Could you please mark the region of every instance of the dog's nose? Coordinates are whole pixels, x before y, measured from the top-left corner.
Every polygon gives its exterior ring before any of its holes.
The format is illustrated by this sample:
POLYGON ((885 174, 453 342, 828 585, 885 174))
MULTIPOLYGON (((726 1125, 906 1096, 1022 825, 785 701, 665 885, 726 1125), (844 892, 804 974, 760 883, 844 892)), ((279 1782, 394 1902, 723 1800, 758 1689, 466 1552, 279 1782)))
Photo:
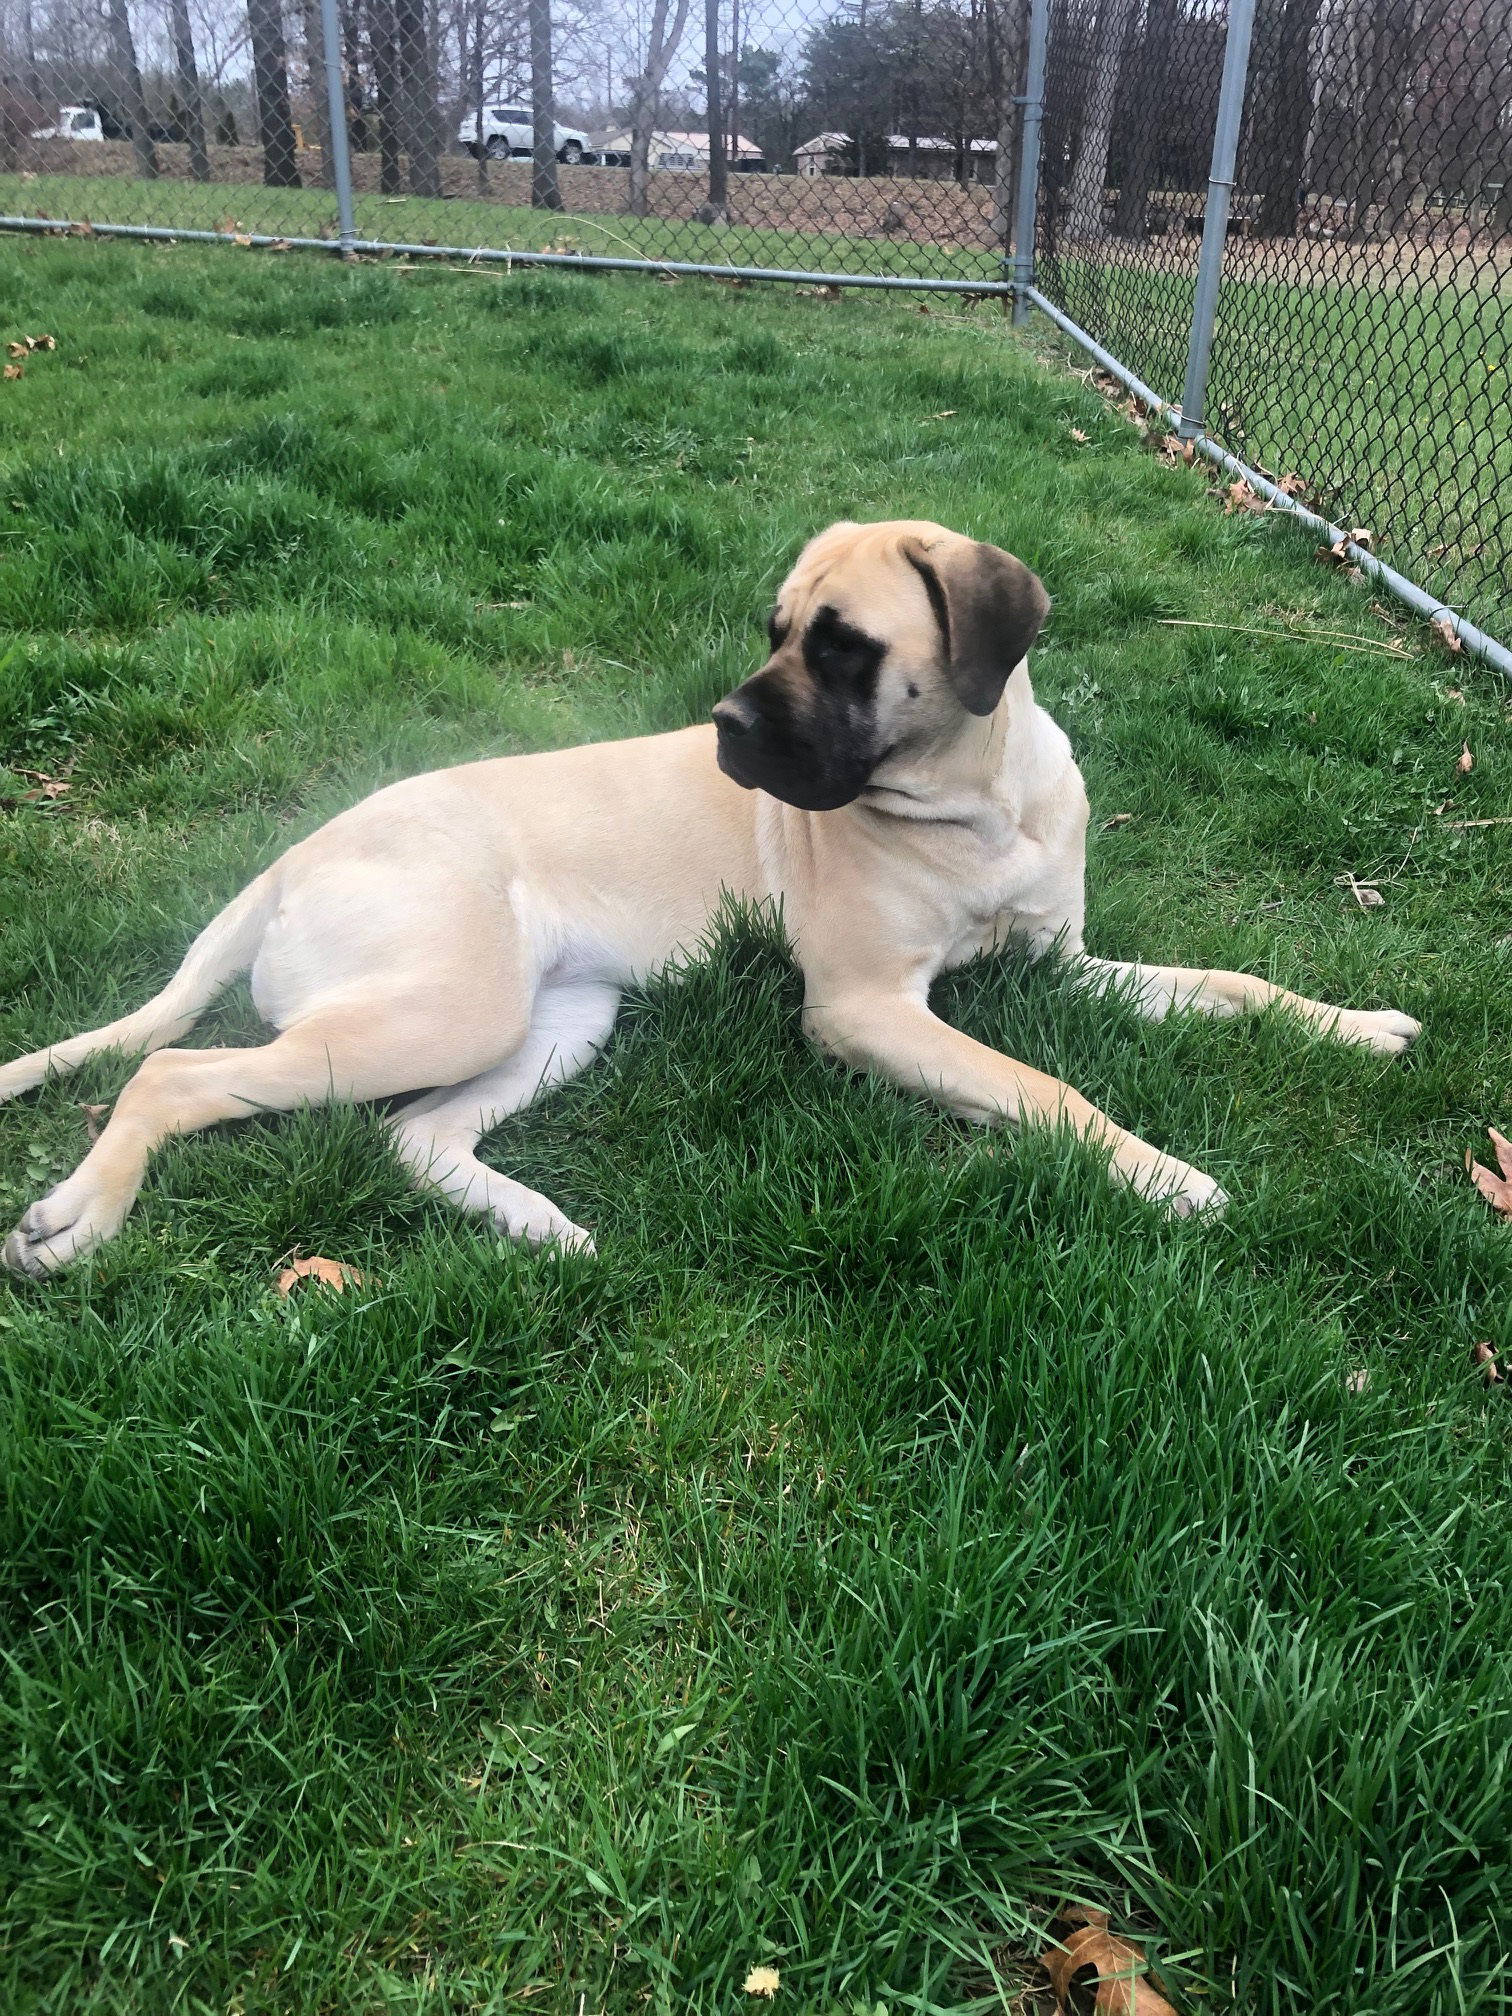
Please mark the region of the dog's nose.
POLYGON ((737 694, 728 695, 713 708, 713 719, 720 732, 731 738, 740 738, 749 734, 758 724, 759 715, 751 701, 737 694))

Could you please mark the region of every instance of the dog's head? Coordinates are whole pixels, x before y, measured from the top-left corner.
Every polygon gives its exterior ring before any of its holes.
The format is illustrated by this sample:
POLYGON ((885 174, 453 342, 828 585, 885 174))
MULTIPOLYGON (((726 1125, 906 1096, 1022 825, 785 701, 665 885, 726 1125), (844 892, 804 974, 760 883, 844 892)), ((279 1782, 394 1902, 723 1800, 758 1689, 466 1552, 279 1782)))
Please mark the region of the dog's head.
POLYGON ((734 781, 810 811, 833 810, 854 801, 885 759, 940 747, 963 729, 969 717, 990 715, 1045 620, 1050 601, 1038 577, 1010 554, 925 521, 833 525, 808 543, 780 590, 769 623, 771 654, 764 666, 715 706, 719 767, 734 781))

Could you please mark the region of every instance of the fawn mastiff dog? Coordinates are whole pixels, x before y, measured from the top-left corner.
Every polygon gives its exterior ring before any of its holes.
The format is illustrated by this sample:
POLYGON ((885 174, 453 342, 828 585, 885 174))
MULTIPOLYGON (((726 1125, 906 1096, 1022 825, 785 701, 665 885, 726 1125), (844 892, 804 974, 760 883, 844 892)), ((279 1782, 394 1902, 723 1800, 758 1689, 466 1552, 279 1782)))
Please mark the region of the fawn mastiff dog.
POLYGON ((830 1053, 980 1123, 1034 1121, 1066 1125, 1104 1150, 1114 1178, 1184 1214, 1223 1205, 1209 1176, 1137 1138, 1072 1088, 959 1032, 929 1009, 933 977, 1007 941, 1063 952, 1090 990, 1124 989, 1149 1019, 1183 1006, 1223 1017, 1278 1003, 1320 1032, 1388 1054, 1404 1050, 1418 1030, 1405 1014, 1326 1006, 1245 974, 1104 961, 1083 953, 1085 792, 1065 734, 1035 702, 1025 657, 1050 607, 1041 581, 1010 554, 926 522, 838 523, 809 542, 777 595, 766 664, 714 707, 712 727, 468 764, 387 786, 289 850, 204 928, 164 991, 131 1015, 0 1068, 0 1099, 23 1092, 106 1048, 147 1054, 79 1168, 25 1214, 3 1251, 11 1268, 41 1278, 117 1234, 162 1139, 259 1111, 418 1092, 386 1122, 415 1179, 519 1240, 591 1248, 590 1238, 549 1200, 476 1159, 479 1136, 591 1061, 612 1030, 622 989, 695 947, 725 893, 779 905, 805 984, 804 1029, 830 1053), (173 1048, 223 986, 249 968, 254 1004, 278 1034, 258 1049, 173 1048))

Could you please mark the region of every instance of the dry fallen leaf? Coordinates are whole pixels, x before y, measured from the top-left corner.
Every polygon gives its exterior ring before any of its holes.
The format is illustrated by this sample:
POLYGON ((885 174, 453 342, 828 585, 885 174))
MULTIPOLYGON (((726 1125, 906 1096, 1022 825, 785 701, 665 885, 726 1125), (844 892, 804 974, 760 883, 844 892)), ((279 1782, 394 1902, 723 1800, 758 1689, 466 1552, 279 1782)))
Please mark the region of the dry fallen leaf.
POLYGON ((57 347, 56 340, 51 334, 43 334, 35 336, 29 336, 25 339, 26 347, 30 352, 39 350, 49 352, 55 351, 57 347))
POLYGON ((1360 1395, 1367 1391, 1370 1385, 1370 1374, 1367 1368, 1358 1368, 1347 1375, 1346 1384, 1347 1391, 1354 1395, 1360 1395))
POLYGON ((365 1278, 361 1272, 345 1263, 318 1256, 296 1257, 278 1274, 277 1291, 281 1299, 286 1299, 298 1283, 305 1279, 314 1279, 338 1292, 343 1292, 347 1285, 362 1286, 365 1278))
POLYGON ((100 1122, 109 1111, 109 1103, 91 1104, 80 1102, 81 1108, 84 1115, 88 1141, 93 1144, 100 1138, 101 1130, 100 1122))
POLYGON ((1050 1927, 1050 1936, 1058 1942, 1039 1956, 1051 1982, 1058 2010, 1081 2016, 1177 2016, 1173 2007, 1146 1977, 1148 1965, 1141 1947, 1108 1931, 1108 1914, 1082 1907, 1071 1907, 1050 1927))
POLYGON ((1304 479, 1296 474, 1286 474, 1281 479, 1277 487, 1283 495, 1294 499, 1304 495, 1307 487, 1304 479))
POLYGON ((1463 644, 1449 616, 1440 616, 1433 619, 1429 626, 1448 650, 1453 654, 1458 655, 1463 653, 1463 644))
POLYGON ((1336 886, 1347 887, 1361 909, 1384 907, 1386 899, 1374 882, 1361 882, 1350 872, 1335 878, 1336 886))
POLYGON ((1476 1344, 1473 1351, 1474 1361, 1483 1368, 1487 1384, 1500 1383, 1502 1376, 1497 1365, 1494 1349, 1489 1342, 1482 1341, 1476 1344))
POLYGON ((1227 486, 1226 514, 1238 511, 1259 514, 1267 509, 1266 501, 1242 478, 1227 486))
POLYGON ((1132 821, 1135 815, 1130 812, 1121 812, 1110 817, 1103 822, 1103 830, 1113 830, 1121 827, 1132 821))
POLYGON ((24 358, 28 353, 28 344, 24 341, 11 341, 6 343, 6 354, 13 359, 24 358))
POLYGON ((944 420, 956 416, 959 409, 945 409, 931 414, 925 417, 930 421, 944 420))
POLYGON ((1474 769, 1474 758, 1467 742, 1463 743, 1461 752, 1456 765, 1457 771, 1461 774, 1467 774, 1474 769))
POLYGON ((1085 431, 1073 426, 1069 431, 1073 441, 1079 445, 1086 445, 1089 438, 1085 431))
POLYGON ((13 381, 21 379, 24 375, 24 367, 19 364, 6 364, 0 374, 4 381, 13 381))
POLYGON ((780 1984, 780 1975, 777 1969, 767 1966, 755 1966, 750 1969, 743 1983, 744 1993, 769 1999, 775 1996, 780 1984))
POLYGON ((1474 1160, 1470 1150, 1466 1151, 1465 1166, 1476 1186, 1495 1210, 1512 1218, 1512 1143, 1496 1129, 1488 1127, 1487 1131, 1497 1158, 1499 1173, 1494 1172, 1474 1160))

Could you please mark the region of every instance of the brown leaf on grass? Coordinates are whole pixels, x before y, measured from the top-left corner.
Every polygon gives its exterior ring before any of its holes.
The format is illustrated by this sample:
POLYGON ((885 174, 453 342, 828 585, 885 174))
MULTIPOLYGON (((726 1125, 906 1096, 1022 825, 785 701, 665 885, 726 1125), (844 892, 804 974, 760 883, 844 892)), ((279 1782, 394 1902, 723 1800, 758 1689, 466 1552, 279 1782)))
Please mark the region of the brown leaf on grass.
POLYGON ((772 1999, 780 1986, 780 1975, 777 1969, 767 1966, 755 1966, 748 1971, 743 1984, 744 1992, 748 1995, 772 1999))
POLYGON ((1069 429, 1071 439, 1079 445, 1086 445, 1089 439, 1088 435, 1082 430, 1074 426, 1069 429))
POLYGON ((1487 1132, 1497 1158, 1498 1171, 1492 1171, 1474 1160, 1470 1150, 1466 1151, 1465 1166, 1477 1188, 1497 1212, 1512 1217, 1512 1143, 1495 1128, 1488 1127, 1487 1132))
POLYGON ((1457 771, 1461 774, 1467 774, 1474 769, 1474 758, 1467 741, 1462 746, 1462 750, 1456 764, 1457 771))
POLYGON ((93 238, 96 234, 91 222, 86 218, 72 223, 68 228, 66 235, 84 238, 93 238))
POLYGON ((6 364, 0 374, 4 381, 13 381, 21 379, 24 375, 24 367, 19 364, 6 364))
POLYGON ((252 237, 248 234, 239 232, 233 235, 232 241, 237 247, 247 248, 252 245, 252 237))
POLYGON ((959 409, 944 409, 924 417, 928 420, 933 421, 945 420, 956 416, 959 409))
POLYGON ((1487 1384, 1500 1383, 1503 1378, 1497 1364, 1494 1350, 1489 1342, 1483 1341, 1474 1345, 1473 1356, 1475 1363, 1483 1368, 1487 1384))
POLYGON ((1236 511, 1259 514, 1267 509, 1265 500, 1243 479, 1239 479, 1227 486, 1225 509, 1226 515, 1236 511))
POLYGON ((277 1291, 280 1299, 286 1299, 302 1280, 313 1279, 339 1293, 349 1285, 363 1286, 365 1278, 361 1272, 345 1263, 318 1256, 300 1257, 296 1255, 278 1276, 277 1291))
POLYGON ((1131 822, 1135 815, 1130 812, 1122 812, 1111 816, 1103 822, 1103 830, 1108 831, 1117 829, 1131 822))
POLYGON ((102 1130, 100 1123, 109 1110, 109 1103, 91 1104, 80 1102, 80 1109, 84 1115, 87 1138, 91 1145, 99 1139, 102 1130))
POLYGON ((1335 878, 1335 885, 1348 888, 1359 908, 1366 909, 1384 907, 1386 899, 1374 882, 1360 881, 1351 873, 1335 878))
POLYGON ((13 359, 23 358, 29 354, 28 345, 25 341, 11 341, 6 344, 6 355, 13 359))
POLYGON ((1365 1368, 1357 1368, 1348 1374, 1345 1382, 1347 1391, 1353 1395, 1361 1395, 1370 1388, 1370 1371, 1365 1368))
POLYGON ((40 351, 50 352, 55 351, 57 347, 56 339, 51 334, 42 334, 35 336, 28 336, 25 340, 26 350, 31 351, 40 351))
POLYGON ((1109 1931, 1108 1914, 1080 1906, 1068 1908, 1048 1930, 1056 1942, 1039 1957, 1050 1979, 1058 2010, 1074 2016, 1177 2016, 1173 2006, 1152 1983, 1142 1947, 1109 1931))
POLYGON ((1283 495, 1295 499, 1305 495, 1307 486, 1305 480, 1299 475, 1293 473, 1283 475, 1277 486, 1283 495))
POLYGON ((1182 459, 1186 464, 1191 465, 1195 462, 1196 452, 1195 441, 1187 438, 1182 445, 1182 459))
POLYGON ((1429 627, 1452 655, 1462 655, 1464 648, 1462 640, 1455 629, 1452 620, 1446 615, 1441 615, 1432 620, 1429 627))

